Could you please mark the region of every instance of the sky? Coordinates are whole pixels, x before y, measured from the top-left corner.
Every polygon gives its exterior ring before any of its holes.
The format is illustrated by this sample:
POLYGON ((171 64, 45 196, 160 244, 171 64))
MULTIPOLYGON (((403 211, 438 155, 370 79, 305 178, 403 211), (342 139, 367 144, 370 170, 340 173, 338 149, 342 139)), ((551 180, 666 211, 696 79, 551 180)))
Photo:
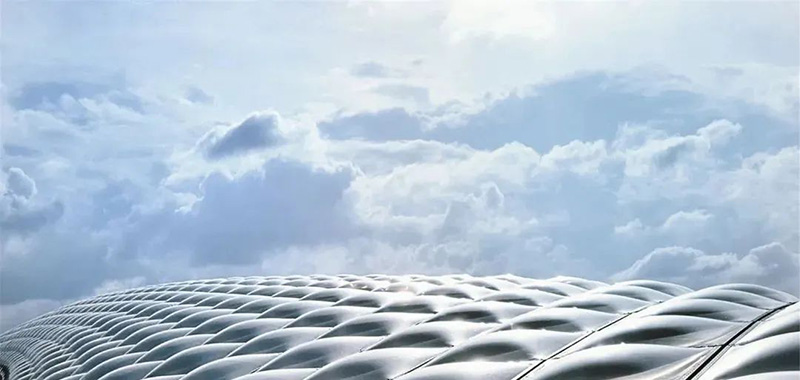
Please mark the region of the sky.
POLYGON ((0 112, 0 331, 64 304, 107 291, 174 280, 229 276, 328 273, 429 273, 512 274, 541 278, 567 274, 610 282, 645 277, 699 288, 727 282, 749 282, 800 294, 799 240, 800 10, 797 2, 434 2, 25 2, 5 1, 0 10, 0 112))

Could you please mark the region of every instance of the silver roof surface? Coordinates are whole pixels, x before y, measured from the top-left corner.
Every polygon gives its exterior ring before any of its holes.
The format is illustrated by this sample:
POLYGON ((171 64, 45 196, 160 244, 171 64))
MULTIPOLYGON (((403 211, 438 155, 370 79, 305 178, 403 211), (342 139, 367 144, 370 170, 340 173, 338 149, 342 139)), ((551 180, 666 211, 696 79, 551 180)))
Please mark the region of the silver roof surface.
POLYGON ((756 285, 728 284, 696 291, 678 285, 653 281, 635 281, 613 284, 567 277, 538 280, 509 275, 485 277, 459 276, 320 275, 316 276, 256 277, 203 280, 157 285, 107 294, 70 304, 0 335, 0 365, 4 376, 12 379, 125 380, 151 379, 328 380, 441 380, 626 379, 800 379, 800 309, 794 296, 756 285))

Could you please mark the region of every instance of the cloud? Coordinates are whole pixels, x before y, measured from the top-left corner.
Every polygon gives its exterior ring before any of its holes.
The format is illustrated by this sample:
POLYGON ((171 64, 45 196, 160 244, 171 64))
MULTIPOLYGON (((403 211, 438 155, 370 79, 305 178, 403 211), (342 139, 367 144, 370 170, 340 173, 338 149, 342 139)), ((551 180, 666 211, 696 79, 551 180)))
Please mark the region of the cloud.
POLYGON ((26 234, 37 230, 48 224, 53 223, 61 217, 64 211, 64 205, 58 201, 54 201, 47 203, 39 202, 35 197, 37 193, 37 187, 35 181, 31 178, 20 168, 11 167, 4 174, 5 180, 0 182, 0 228, 7 234, 19 233, 26 234))
POLYGON ((255 262, 272 251, 296 244, 306 245, 319 244, 337 239, 344 239, 354 231, 347 210, 342 203, 343 193, 350 183, 353 174, 347 168, 326 170, 312 168, 300 162, 277 159, 269 161, 258 170, 248 172, 235 179, 217 172, 210 173, 201 183, 199 197, 188 209, 176 210, 175 204, 154 212, 137 215, 135 224, 127 231, 124 246, 134 248, 124 255, 149 257, 168 256, 170 252, 188 255, 194 265, 219 264, 245 264, 255 262), (139 243, 136 239, 143 239, 155 243, 149 246, 139 243))
POLYGON ((37 191, 35 182, 29 177, 19 168, 10 168, 7 173, 6 187, 8 196, 19 197, 26 200, 31 198, 37 191))
POLYGON ((608 162, 609 158, 605 140, 599 140, 591 142, 586 142, 574 140, 565 145, 556 145, 546 154, 541 157, 541 165, 542 169, 556 172, 561 171, 568 171, 580 175, 587 175, 591 176, 600 172, 601 166, 608 162))
POLYGON ((777 242, 789 252, 798 252, 798 61, 797 4, 693 4, 689 6, 660 3, 551 4, 516 2, 497 4, 455 1, 417 3, 336 3, 318 22, 296 29, 305 10, 271 3, 248 3, 219 12, 204 6, 155 12, 120 2, 99 7, 27 2, 4 3, 2 138, 0 308, 30 299, 66 300, 86 296, 107 284, 143 276, 145 283, 196 277, 300 271, 512 272, 534 276, 573 274, 602 279, 630 266, 645 254, 666 246, 692 247, 721 261, 729 251, 742 261, 747 249, 777 242), (10 168, 19 168, 35 185, 35 193, 20 175, 12 187, 6 181, 10 168), (274 16, 275 23, 252 22, 266 12, 274 16), (64 19, 85 20, 86 28, 76 28, 64 19), (275 109, 261 114, 242 122, 253 110, 275 109), (207 33, 209 23, 223 26, 207 33))
POLYGON ((512 141, 517 141, 540 151, 546 151, 557 145, 566 145, 575 140, 587 142, 600 140, 611 141, 617 138, 642 138, 634 136, 621 136, 617 134, 633 134, 639 125, 657 129, 670 136, 700 133, 696 136, 677 139, 661 139, 660 144, 647 147, 651 160, 665 167, 687 153, 711 149, 720 149, 735 138, 746 141, 729 147, 730 153, 750 154, 798 138, 790 123, 771 116, 751 104, 741 104, 718 99, 709 99, 702 93, 688 89, 675 89, 663 84, 658 73, 650 72, 639 74, 629 73, 592 72, 573 75, 479 100, 478 105, 468 107, 454 102, 436 105, 433 110, 412 112, 399 108, 340 115, 320 124, 320 130, 333 139, 358 138, 375 141, 402 139, 422 139, 465 144, 477 149, 494 149, 512 141), (747 123, 765 127, 744 129, 736 126, 747 123), (735 116, 739 124, 720 117, 727 114, 735 116), (698 125, 706 125, 708 130, 697 132, 698 125))
MULTIPOLYGON (((649 176, 658 171, 683 171, 687 164, 694 165, 707 165, 712 158, 712 149, 725 145, 742 130, 742 126, 726 120, 717 120, 699 129, 693 134, 670 136, 656 133, 641 144, 629 147, 619 143, 618 145, 623 151, 625 163, 625 172, 628 177, 649 176)), ((641 129, 632 131, 627 127, 623 127, 617 140, 624 141, 630 139, 629 134, 636 133, 641 133, 641 129)))
POLYGON ((98 295, 120 291, 134 288, 142 286, 146 283, 146 278, 141 276, 140 276, 130 278, 110 280, 104 282, 99 286, 94 289, 93 294, 98 295))
POLYGON ((8 103, 15 109, 21 111, 37 111, 46 112, 59 118, 83 126, 90 126, 97 118, 118 117, 130 119, 135 119, 145 112, 146 105, 144 100, 125 86, 124 80, 116 78, 107 83, 101 82, 66 81, 62 82, 33 82, 27 83, 13 91, 8 103))
POLYGON ((411 100, 420 105, 427 105, 430 101, 428 89, 423 87, 403 84, 384 84, 376 87, 372 90, 376 93, 400 100, 411 100))
POLYGON ((551 36, 555 31, 556 25, 548 7, 543 4, 534 4, 523 2, 508 2, 490 5, 480 1, 450 1, 450 8, 442 27, 449 33, 451 40, 458 42, 468 38, 474 38, 487 37, 496 39, 507 38, 520 38, 538 40, 551 36))
POLYGON ((373 141, 406 140, 410 140, 422 138, 421 132, 422 124, 419 119, 402 108, 392 108, 374 112, 360 113, 354 115, 338 117, 331 120, 321 121, 318 125, 321 134, 328 138, 335 139, 361 139, 373 141))
MULTIPOLYGON (((736 268, 708 278, 708 284, 732 278, 768 282, 768 255, 792 258, 775 249, 741 256, 706 252, 736 252, 741 247, 760 247, 772 242, 796 253, 797 209, 791 202, 797 186, 797 148, 788 140, 769 140, 769 150, 750 145, 750 130, 767 132, 784 126, 767 117, 755 124, 704 114, 699 105, 711 102, 697 93, 650 90, 621 75, 597 74, 564 78, 531 89, 488 100, 473 107, 460 103, 424 112, 398 108, 366 113, 337 112, 321 121, 317 116, 258 112, 228 127, 201 118, 174 136, 165 136, 164 148, 121 154, 111 148, 143 144, 151 140, 134 134, 113 137, 128 124, 116 122, 117 130, 91 129, 75 133, 75 146, 39 144, 43 156, 15 156, 9 159, 26 176, 14 171, 14 196, 27 206, 13 212, 45 209, 58 198, 64 215, 4 240, 1 303, 7 306, 28 299, 71 299, 125 286, 206 276, 303 272, 475 273, 484 274, 512 272, 539 278, 568 273, 602 280, 663 247, 691 247, 709 258, 697 259, 696 268, 736 268), (603 101, 605 95, 632 104, 632 109, 603 101), (60 269, 75 262, 82 264, 68 273, 60 269)), ((60 131, 78 126, 39 110, 20 110, 14 114, 45 120, 60 131)), ((143 136, 157 120, 174 120, 157 114, 141 124, 143 136)), ((26 141, 18 128, 13 143, 26 141)), ((25 127, 46 124, 26 120, 25 127)), ((683 253, 693 263, 695 254, 683 253)))
POLYGON ((253 114, 239 124, 226 129, 215 129, 204 135, 198 143, 198 147, 209 159, 219 159, 273 146, 278 145, 281 141, 279 129, 280 118, 275 112, 253 114))
POLYGON ((393 70, 377 62, 370 61, 368 62, 361 63, 352 67, 350 71, 351 75, 358 77, 373 78, 383 78, 392 76, 393 70))
POLYGON ((22 323, 39 316, 45 313, 56 309, 64 304, 64 301, 44 299, 29 299, 27 300, 13 304, 6 304, 2 306, 2 313, 0 313, 0 331, 4 332, 22 323))
POLYGON ((640 219, 636 218, 623 225, 619 225, 614 227, 614 233, 618 235, 629 237, 633 237, 638 236, 649 231, 649 227, 643 225, 640 219))
POLYGON ((11 156, 26 157, 31 157, 41 155, 41 152, 37 150, 23 145, 11 144, 4 144, 2 147, 4 153, 11 156))
POLYGON ((202 89, 198 87, 194 86, 189 86, 186 90, 184 96, 186 100, 192 103, 199 104, 205 104, 205 105, 214 103, 214 97, 206 92, 202 89))
POLYGON ((713 217, 713 216, 705 210, 697 209, 698 210, 684 211, 680 211, 673 214, 668 217, 660 228, 663 233, 700 233, 713 217))
POLYGON ((746 255, 739 255, 732 253, 710 254, 694 248, 686 247, 670 247, 658 248, 637 261, 630 267, 612 276, 613 280, 619 281, 644 278, 675 282, 698 288, 726 282, 745 282, 761 284, 797 294, 800 281, 800 258, 796 252, 791 252, 779 243, 773 242, 750 250, 746 255))
POLYGON ((64 217, 57 222, 21 237, 10 236, 4 232, 2 239, 4 252, 1 258, 0 274, 0 307, 30 299, 68 300, 91 295, 93 290, 109 279, 133 277, 147 273, 144 267, 135 261, 112 255, 116 242, 108 237, 110 231, 89 229, 82 226, 70 226, 64 217))
POLYGON ((739 167, 731 171, 714 174, 708 184, 709 190, 718 195, 712 201, 730 205, 743 220, 759 221, 753 228, 762 231, 772 238, 777 239, 791 247, 798 246, 800 230, 798 218, 800 211, 797 196, 800 190, 800 151, 796 145, 780 149, 774 153, 760 152, 744 158, 739 167))
POLYGON ((699 237, 712 221, 713 215, 706 210, 700 209, 687 211, 679 211, 672 214, 667 217, 660 226, 654 226, 644 225, 640 219, 636 218, 623 225, 618 225, 614 227, 614 234, 630 238, 650 238, 661 236, 666 239, 678 239, 688 237, 699 237))
POLYGON ((35 109, 58 104, 63 96, 68 96, 74 99, 87 98, 94 97, 102 94, 108 90, 107 86, 101 84, 82 82, 32 82, 24 85, 13 94, 9 100, 10 105, 17 109, 35 109))

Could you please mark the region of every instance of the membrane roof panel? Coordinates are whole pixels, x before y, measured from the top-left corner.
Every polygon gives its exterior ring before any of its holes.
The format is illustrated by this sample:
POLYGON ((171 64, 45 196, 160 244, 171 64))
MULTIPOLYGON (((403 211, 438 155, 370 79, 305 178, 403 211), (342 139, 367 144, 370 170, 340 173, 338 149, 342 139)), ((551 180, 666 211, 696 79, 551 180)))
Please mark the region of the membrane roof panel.
POLYGON ((428 276, 422 275, 316 275, 308 276, 237 277, 169 283, 116 292, 76 302, 36 318, 0 335, 0 378, 62 380, 268 379, 429 380, 635 379, 713 379, 800 378, 800 307, 795 296, 755 285, 730 284, 695 290, 674 284, 645 280, 611 284, 565 276, 542 280, 509 275, 478 277, 467 275, 428 276))

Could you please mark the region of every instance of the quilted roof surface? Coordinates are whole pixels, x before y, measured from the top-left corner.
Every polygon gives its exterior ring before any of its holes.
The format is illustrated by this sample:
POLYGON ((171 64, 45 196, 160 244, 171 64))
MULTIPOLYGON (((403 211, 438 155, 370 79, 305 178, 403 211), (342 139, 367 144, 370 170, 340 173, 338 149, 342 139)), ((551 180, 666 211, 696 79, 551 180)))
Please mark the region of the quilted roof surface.
POLYGON ((203 280, 158 285, 107 294, 77 302, 30 321, 0 336, 0 378, 92 380, 185 379, 295 380, 382 379, 417 380, 608 379, 800 379, 800 307, 790 294, 754 285, 730 284, 695 291, 679 285, 653 281, 635 281, 613 284, 568 277, 539 280, 507 275, 487 277, 460 276, 321 275, 317 276, 255 277, 203 280))

